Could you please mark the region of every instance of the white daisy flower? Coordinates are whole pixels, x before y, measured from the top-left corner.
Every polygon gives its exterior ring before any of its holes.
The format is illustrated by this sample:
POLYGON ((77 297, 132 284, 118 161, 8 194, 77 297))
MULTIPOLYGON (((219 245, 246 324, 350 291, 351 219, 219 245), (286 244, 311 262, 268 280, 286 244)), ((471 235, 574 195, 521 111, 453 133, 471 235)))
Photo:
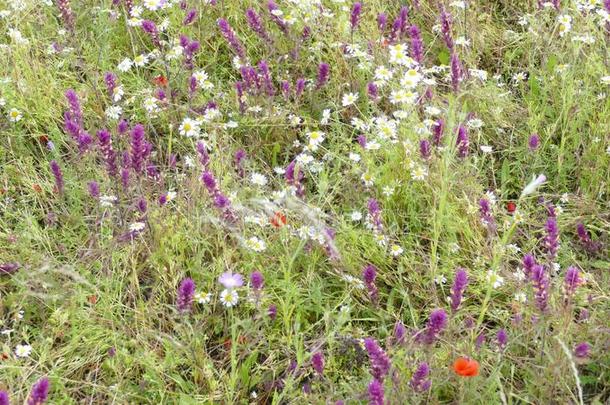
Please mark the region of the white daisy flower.
POLYGON ((391 255, 395 257, 400 256, 403 252, 403 251, 402 247, 396 244, 392 244, 394 245, 391 245, 390 250, 391 255))
POLYGON ((262 252, 266 250, 266 243, 262 240, 256 237, 250 237, 245 243, 246 247, 256 252, 262 252))
POLYGON ((363 217, 362 213, 359 211, 353 211, 350 216, 350 219, 355 222, 356 222, 360 221, 363 217))
POLYGON ((115 196, 103 195, 99 197, 100 206, 105 207, 112 207, 118 200, 119 199, 115 196))
POLYGON ((259 186, 265 186, 268 182, 268 181, 267 177, 260 173, 255 172, 251 174, 250 181, 253 184, 259 186))
POLYGON ((194 295, 194 300, 200 304, 208 304, 211 300, 212 294, 210 293, 199 292, 194 295))
POLYGON ((239 299, 239 296, 236 290, 232 289, 225 289, 221 292, 220 296, 220 300, 223 305, 228 308, 234 307, 238 303, 239 299))
POLYGON ((124 72, 126 72, 130 70, 133 64, 132 60, 128 58, 125 58, 119 63, 117 67, 119 71, 124 72))
POLYGON ((179 128, 179 133, 184 136, 191 137, 197 137, 200 133, 200 125, 198 121, 189 118, 185 118, 182 122, 179 128))
POLYGON ((504 278, 502 277, 492 270, 489 270, 486 277, 487 281, 491 284, 493 288, 497 288, 501 287, 504 283, 504 278))
POLYGON ((132 232, 140 232, 145 228, 146 224, 143 222, 136 222, 129 225, 129 230, 132 232))
POLYGON ((343 95, 342 100, 342 105, 345 107, 352 105, 358 100, 359 96, 357 93, 347 93, 343 95))
POLYGON ((21 120, 22 118, 22 113, 18 110, 14 108, 11 108, 9 111, 8 115, 9 121, 13 122, 17 122, 21 120))
POLYGON ((29 356, 32 350, 31 346, 27 344, 23 345, 19 344, 15 346, 15 355, 20 358, 24 358, 29 356))

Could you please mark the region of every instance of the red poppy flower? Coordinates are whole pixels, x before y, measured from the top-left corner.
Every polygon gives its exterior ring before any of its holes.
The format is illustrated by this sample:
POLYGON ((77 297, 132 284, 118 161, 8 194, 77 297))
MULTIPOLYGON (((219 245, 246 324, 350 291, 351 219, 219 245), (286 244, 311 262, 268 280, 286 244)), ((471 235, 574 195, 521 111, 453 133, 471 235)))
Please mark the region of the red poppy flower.
POLYGON ((167 86, 168 82, 168 80, 165 76, 161 75, 159 75, 153 79, 154 84, 164 87, 167 86))
POLYGON ((46 145, 48 143, 49 139, 47 135, 42 135, 38 137, 39 141, 40 142, 46 145))
POLYGON ((282 226, 286 225, 287 221, 286 216, 282 213, 278 211, 274 213, 274 215, 270 220, 270 222, 273 226, 277 228, 281 228, 282 226))
POLYGON ((506 208, 509 214, 513 214, 515 212, 516 208, 516 204, 514 202, 510 201, 506 203, 506 208))
POLYGON ((479 364, 476 360, 463 357, 460 357, 454 362, 453 367, 454 372, 460 376, 469 377, 477 376, 479 373, 479 364))

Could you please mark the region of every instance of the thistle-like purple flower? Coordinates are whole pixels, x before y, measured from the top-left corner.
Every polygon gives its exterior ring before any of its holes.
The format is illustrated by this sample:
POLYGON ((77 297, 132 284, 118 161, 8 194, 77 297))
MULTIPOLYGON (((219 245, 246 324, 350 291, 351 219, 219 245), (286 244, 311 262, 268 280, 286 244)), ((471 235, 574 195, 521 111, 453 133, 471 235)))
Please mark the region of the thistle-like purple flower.
POLYGON ((544 266, 540 265, 534 265, 530 277, 534 289, 536 305, 541 312, 545 312, 547 308, 549 295, 550 283, 548 274, 546 271, 544 266))
POLYGON ((445 328, 447 324, 447 316, 446 312, 442 309, 436 309, 431 312, 427 325, 425 329, 417 334, 417 340, 427 344, 431 344, 435 342, 438 338, 445 328))
POLYGON ((384 377, 388 374, 391 366, 390 359, 384 351, 379 345, 375 339, 371 338, 366 338, 364 341, 364 345, 368 355, 370 362, 370 371, 373 376, 376 380, 383 381, 384 377))
POLYGON ((50 163, 50 168, 52 173, 54 177, 56 189, 59 194, 63 194, 64 192, 64 185, 63 174, 59 165, 56 160, 52 160, 50 163))
POLYGON ((48 378, 44 377, 34 384, 31 391, 27 404, 30 405, 39 405, 43 404, 47 401, 48 395, 50 388, 50 383, 48 378))
POLYGON ((581 342, 576 345, 574 349, 574 354, 577 358, 582 359, 589 357, 590 351, 590 345, 586 342, 581 342))
POLYGON ((581 285, 583 281, 577 268, 571 265, 566 271, 564 282, 565 293, 568 298, 572 298, 575 293, 577 288, 581 285))
POLYGON ((362 3, 360 2, 355 2, 352 7, 350 16, 350 20, 351 28, 352 32, 356 29, 359 22, 361 11, 362 13, 362 3))
POLYGON ((384 405, 385 397, 384 392, 383 383, 377 379, 373 379, 368 385, 368 389, 369 405, 384 405))
POLYGON ((432 125, 432 141, 435 146, 440 146, 442 142, 443 134, 445 125, 444 120, 440 119, 439 119, 432 125))
POLYGON ((371 264, 364 267, 363 274, 363 279, 366 286, 368 290, 370 299, 376 304, 378 300, 378 290, 375 283, 376 275, 376 268, 371 264))
POLYGON ((316 86, 318 89, 325 85, 328 81, 330 73, 330 66, 326 63, 320 63, 318 67, 318 72, 316 86))
POLYGON ((419 365, 413 375, 409 383, 409 384, 414 391, 419 393, 423 392, 428 391, 431 385, 431 382, 429 378, 430 370, 429 365, 425 362, 419 363, 419 365))
POLYGON ((148 34, 156 48, 160 48, 161 46, 157 27, 155 23, 153 21, 149 20, 143 20, 141 23, 141 27, 144 32, 148 34))
POLYGON ((467 129, 464 125, 460 125, 458 129, 457 139, 456 144, 458 151, 458 155, 460 158, 464 158, 468 156, 469 150, 469 137, 467 129))
POLYGON ((550 217, 547 221, 545 227, 546 235, 544 241, 544 245, 547 251, 548 258, 551 263, 556 258, 559 245, 559 230, 556 218, 550 217))
POLYGON ((458 267, 451 290, 451 308, 453 312, 456 312, 459 307, 462 300, 462 295, 468 284, 468 277, 465 269, 458 267))
POLYGON ((217 23, 220 30, 221 34, 225 39, 236 54, 238 56, 242 59, 245 59, 246 52, 244 47, 240 40, 238 39, 233 30, 229 24, 226 19, 218 19, 217 23))
POLYGON ((262 39, 266 42, 270 44, 272 43, 271 38, 263 25, 261 17, 257 14, 255 10, 249 7, 246 11, 246 17, 248 24, 253 31, 262 39))
POLYGON ((178 287, 177 302, 178 310, 183 313, 191 311, 195 289, 195 285, 194 281, 190 278, 186 278, 181 281, 179 288, 178 287))
POLYGON ((319 375, 322 375, 324 370, 325 360, 322 352, 318 351, 312 355, 311 361, 312 367, 319 375))

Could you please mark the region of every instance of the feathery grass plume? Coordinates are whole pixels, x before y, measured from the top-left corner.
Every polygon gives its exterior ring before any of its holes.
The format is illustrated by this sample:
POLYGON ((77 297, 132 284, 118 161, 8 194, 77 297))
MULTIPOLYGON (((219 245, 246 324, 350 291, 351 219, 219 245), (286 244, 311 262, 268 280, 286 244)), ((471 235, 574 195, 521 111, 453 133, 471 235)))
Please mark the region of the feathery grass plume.
POLYGON ((0 405, 10 405, 9 397, 8 392, 4 391, 0 391, 0 405))
POLYGON ((465 268, 458 268, 456 272, 453 284, 451 290, 451 308, 453 312, 456 312, 459 307, 462 300, 462 296, 468 284, 468 277, 465 268))
POLYGON ((451 76, 452 87, 455 94, 458 92, 460 83, 462 80, 462 71, 461 64, 456 52, 454 50, 451 54, 450 62, 451 76))
POLYGON ((377 380, 382 381, 387 375, 390 369, 391 365, 390 359, 384 351, 379 345, 375 339, 371 338, 366 338, 364 341, 364 345, 370 361, 370 371, 373 377, 377 380))
POLYGON ((413 58, 419 65, 423 64, 424 51, 423 46, 423 42, 421 37, 421 33, 419 29, 416 25, 410 25, 409 32, 411 44, 411 51, 413 58))
POLYGON ((574 295, 577 288, 584 282, 580 276, 579 270, 574 266, 570 266, 566 271, 564 281, 564 287, 565 293, 568 299, 571 299, 574 295))
POLYGON ((50 163, 50 168, 52 173, 54 177, 56 189, 59 194, 63 194, 64 192, 64 183, 63 174, 59 165, 56 160, 52 160, 50 163))
POLYGON ((376 268, 372 264, 368 264, 363 270, 363 279, 366 286, 368 290, 369 296, 373 303, 377 304, 378 300, 378 290, 375 284, 376 274, 376 268))
POLYGON ((269 44, 271 44, 272 40, 268 33, 263 25, 261 17, 257 14, 255 10, 251 8, 248 8, 245 13, 248 24, 253 31, 263 40, 269 44))
POLYGON ((409 382, 410 387, 416 392, 425 392, 429 390, 431 386, 431 381, 429 378, 430 370, 429 365, 425 362, 421 362, 418 366, 411 379, 409 382))
POLYGON ((242 59, 245 59, 246 53, 244 46, 241 42, 237 37, 235 33, 229 24, 227 20, 221 18, 217 20, 217 24, 220 30, 221 34, 225 39, 231 48, 235 53, 238 56, 242 59))
POLYGON ((149 20, 143 20, 141 23, 141 27, 144 32, 149 35, 154 46, 161 49, 161 45, 159 37, 158 29, 156 25, 153 21, 149 20))
POLYGON ((449 50, 453 50, 454 45, 452 33, 452 17, 447 11, 444 6, 441 6, 440 17, 441 33, 446 46, 449 50))
POLYGON ((508 342, 508 335, 505 329, 499 329, 496 335, 496 339, 498 346, 500 349, 504 349, 506 346, 508 342))
POLYGON ((330 68, 329 64, 325 63, 320 63, 318 67, 318 72, 317 77, 316 88, 320 88, 325 85, 328 81, 330 73, 330 68))
POLYGON ((48 378, 44 377, 35 383, 32 388, 30 395, 27 402, 28 405, 39 405, 43 404, 47 401, 48 395, 50 388, 50 383, 48 378))
POLYGON ((112 143, 111 135, 109 131, 103 129, 99 131, 98 130, 97 135, 100 149, 106 168, 107 173, 111 177, 116 177, 118 170, 116 160, 116 154, 113 148, 112 143))
POLYGON ((540 144, 540 138, 538 134, 533 134, 529 137, 528 142, 528 146, 529 150, 533 152, 537 150, 539 148, 540 144))
POLYGON ((547 251, 547 255, 549 262, 553 262, 555 260, 559 246, 559 230, 556 218, 551 217, 546 221, 545 227, 546 235, 544 241, 544 245, 547 251))
POLYGON ((373 379, 368 385, 368 389, 369 405, 384 405, 385 401, 385 395, 383 385, 383 383, 377 379, 373 379))
POLYGON ((547 310, 548 304, 550 286, 550 282, 548 273, 543 265, 534 265, 530 277, 534 291, 535 297, 535 302, 537 307, 541 312, 545 312, 547 310))
POLYGON ((468 132, 465 126, 460 124, 458 128, 458 132, 457 137, 456 144, 458 151, 458 156, 461 158, 467 158, 469 151, 469 137, 468 132))
POLYGON ((362 3, 360 2, 355 2, 352 7, 350 15, 350 20, 351 30, 352 32, 357 28, 362 10, 362 3))
POLYGON ((197 10, 196 8, 192 8, 186 13, 185 17, 182 22, 183 26, 186 26, 191 24, 196 20, 198 15, 197 10))
POLYGON ((177 306, 179 311, 183 313, 191 311, 195 289, 195 285, 194 281, 190 278, 186 278, 182 280, 178 289, 177 298, 177 306))
POLYGON ((100 195, 100 191, 99 184, 95 181, 91 181, 87 183, 88 190, 91 197, 95 199, 98 199, 100 195))
POLYGON ((281 15, 281 11, 273 0, 269 0, 267 4, 267 8, 269 12, 271 20, 286 34, 289 32, 288 25, 280 16, 281 15))
POLYGON ((60 13, 62 21, 66 29, 73 32, 75 25, 75 19, 74 14, 71 7, 70 0, 57 0, 56 3, 60 13))
POLYGON ((447 324, 447 315, 444 309, 434 309, 431 313, 425 329, 419 332, 416 336, 416 340, 423 343, 427 344, 431 344, 435 342, 438 338, 445 328, 447 324))
POLYGON ((131 136, 130 145, 131 154, 129 155, 132 169, 138 174, 141 174, 145 168, 146 162, 150 149, 145 139, 144 125, 138 124, 130 131, 131 136))
POLYGON ((311 361, 312 367, 319 376, 323 375, 324 370, 325 360, 322 352, 318 351, 312 355, 311 361))
POLYGON ((439 118, 432 126, 432 143, 437 147, 441 146, 442 142, 445 125, 444 120, 439 118))

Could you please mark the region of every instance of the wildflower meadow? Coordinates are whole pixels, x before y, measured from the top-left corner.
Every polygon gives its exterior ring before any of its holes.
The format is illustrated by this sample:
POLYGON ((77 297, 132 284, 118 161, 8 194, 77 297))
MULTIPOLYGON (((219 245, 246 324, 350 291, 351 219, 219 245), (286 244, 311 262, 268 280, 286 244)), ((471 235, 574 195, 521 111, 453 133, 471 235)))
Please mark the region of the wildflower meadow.
POLYGON ((609 404, 610 395, 610 0, 0 0, 0 404, 388 404, 609 404))

